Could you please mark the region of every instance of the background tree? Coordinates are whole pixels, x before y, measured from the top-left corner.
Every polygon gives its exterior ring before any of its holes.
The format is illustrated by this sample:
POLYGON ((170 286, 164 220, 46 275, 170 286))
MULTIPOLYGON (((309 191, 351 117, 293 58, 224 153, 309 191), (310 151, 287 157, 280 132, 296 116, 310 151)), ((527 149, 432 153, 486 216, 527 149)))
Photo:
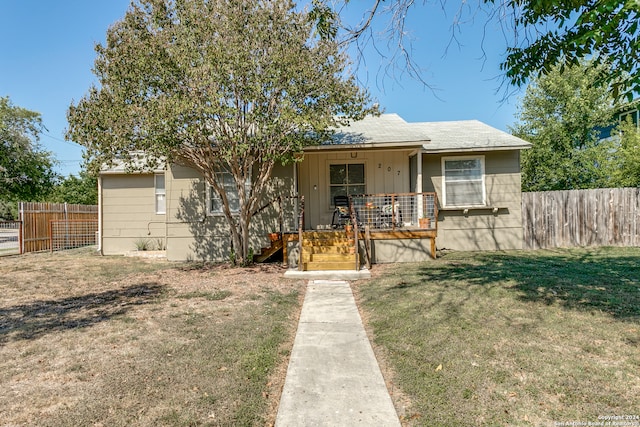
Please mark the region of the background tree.
POLYGON ((598 85, 602 75, 608 72, 606 65, 596 66, 587 62, 572 66, 557 66, 548 74, 534 79, 527 89, 517 115, 518 122, 514 126, 512 133, 532 143, 532 148, 522 152, 522 191, 538 191, 594 188, 607 186, 609 178, 609 164, 611 152, 611 142, 601 141, 599 128, 607 127, 613 120, 613 98, 607 86, 598 85))
MULTIPOLYGON (((590 65, 606 62, 610 65, 609 75, 603 77, 612 82, 611 89, 615 97, 624 94, 629 98, 640 91, 640 31, 638 24, 640 17, 640 3, 636 0, 539 1, 531 0, 478 0, 475 5, 471 2, 461 2, 454 16, 450 17, 452 24, 452 40, 455 41, 455 33, 463 28, 464 23, 479 19, 483 15, 487 22, 498 21, 503 27, 508 48, 505 59, 501 66, 509 82, 516 85, 523 85, 532 77, 550 73, 558 65, 566 64, 577 65, 581 59, 594 59, 590 65)), ((390 57, 400 62, 410 74, 421 79, 419 69, 411 56, 410 41, 406 37, 410 30, 405 24, 407 15, 418 13, 435 13, 444 8, 444 2, 436 2, 408 0, 370 0, 368 9, 360 22, 354 24, 342 19, 340 14, 351 1, 313 0, 313 15, 320 33, 329 37, 337 35, 344 43, 349 44, 368 37, 381 37, 396 50, 390 57), (383 31, 374 34, 371 30, 377 19, 383 21, 383 31)))
POLYGON ((612 142, 615 148, 611 151, 614 155, 611 170, 611 187, 640 187, 640 132, 637 124, 632 121, 630 117, 626 117, 628 118, 620 124, 614 134, 614 139, 612 142))
POLYGON ((278 162, 289 163, 304 146, 321 142, 329 136, 331 127, 370 112, 368 95, 346 74, 347 60, 334 40, 314 38, 315 27, 306 13, 296 11, 290 1, 198 0, 139 0, 131 5, 124 18, 108 29, 106 45, 96 46, 95 73, 100 83, 76 104, 70 106, 68 138, 84 146, 93 166, 113 163, 117 158, 135 168, 137 153, 144 152, 147 167, 161 159, 186 165, 200 172, 222 201, 224 215, 229 224, 236 261, 244 262, 249 254, 249 224, 263 202, 259 199, 266 190, 273 166, 278 162), (238 214, 233 213, 221 177, 222 171, 232 174, 240 207, 238 214))
POLYGON ((51 190, 57 177, 53 170, 54 161, 51 153, 42 150, 39 144, 39 134, 44 129, 39 113, 19 107, 13 105, 8 97, 0 97, 0 198, 6 202, 42 200, 51 190))
POLYGON ((98 205, 97 178, 96 174, 84 169, 79 172, 79 176, 71 175, 62 180, 55 187, 47 200, 52 202, 78 204, 91 205, 98 205))

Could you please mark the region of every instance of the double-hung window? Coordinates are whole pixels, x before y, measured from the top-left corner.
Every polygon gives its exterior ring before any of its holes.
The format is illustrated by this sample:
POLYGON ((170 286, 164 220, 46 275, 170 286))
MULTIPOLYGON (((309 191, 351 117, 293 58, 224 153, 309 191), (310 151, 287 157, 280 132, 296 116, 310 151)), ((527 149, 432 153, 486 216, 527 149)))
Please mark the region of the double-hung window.
POLYGON ((486 195, 484 179, 484 156, 472 156, 467 157, 442 157, 443 186, 443 203, 444 207, 461 207, 486 206, 486 195))
POLYGON ((362 163, 345 163, 341 164, 333 164, 329 165, 330 189, 331 204, 333 205, 334 198, 337 196, 345 196, 365 193, 365 165, 362 163))
POLYGON ((166 214, 166 196, 165 181, 165 177, 164 173, 159 173, 154 175, 155 184, 155 208, 156 214, 166 214))
MULTIPOLYGON (((240 210, 240 202, 236 184, 233 175, 227 169, 222 171, 216 172, 216 179, 222 186, 228 200, 231 213, 238 213, 240 210)), ((209 214, 215 215, 219 215, 223 214, 223 204, 222 200, 216 191, 212 186, 208 186, 208 208, 209 214)), ((250 190, 251 183, 251 179, 247 178, 245 185, 245 192, 248 194, 250 190)))

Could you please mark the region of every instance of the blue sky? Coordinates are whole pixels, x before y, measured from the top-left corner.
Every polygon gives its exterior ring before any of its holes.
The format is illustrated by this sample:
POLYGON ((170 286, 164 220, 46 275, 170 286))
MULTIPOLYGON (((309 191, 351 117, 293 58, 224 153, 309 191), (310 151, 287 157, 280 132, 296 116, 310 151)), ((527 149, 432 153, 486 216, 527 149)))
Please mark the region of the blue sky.
MULTIPOLYGON (((108 27, 123 16, 129 5, 129 0, 0 0, 0 96, 9 96, 14 105, 40 112, 47 131, 41 137, 41 146, 53 152, 60 165, 56 168, 61 175, 78 174, 82 157, 81 147, 64 139, 67 109, 72 101, 80 99, 95 80, 91 71, 95 57, 94 44, 104 41, 108 27)), ((384 76, 384 60, 371 48, 365 50, 365 62, 358 67, 359 78, 386 112, 398 114, 409 122, 477 119, 503 130, 514 123, 517 97, 513 95, 503 102, 503 92, 498 91, 501 81, 499 66, 504 54, 506 43, 499 27, 494 24, 485 27, 486 20, 481 16, 460 26, 459 43, 447 47, 452 33, 453 10, 444 12, 436 6, 413 8, 407 23, 413 43, 412 56, 423 69, 422 75, 436 91, 423 87, 419 82, 397 72, 395 77, 384 76)), ((361 16, 355 10, 349 12, 349 18, 356 20, 361 16)))

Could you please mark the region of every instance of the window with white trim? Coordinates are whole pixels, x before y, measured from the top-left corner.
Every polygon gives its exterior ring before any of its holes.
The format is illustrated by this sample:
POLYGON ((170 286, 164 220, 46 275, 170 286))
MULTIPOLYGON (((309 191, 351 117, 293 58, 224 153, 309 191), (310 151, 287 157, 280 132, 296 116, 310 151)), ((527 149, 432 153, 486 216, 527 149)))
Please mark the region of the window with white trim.
POLYGON ((160 173, 154 175, 155 185, 155 208, 156 214, 166 214, 166 200, 165 177, 165 173, 160 173))
POLYGON ((442 162, 443 184, 443 207, 461 207, 486 206, 486 197, 484 173, 484 156, 467 156, 465 157, 443 157, 442 162))
POLYGON ((364 163, 344 163, 340 164, 329 164, 329 180, 331 204, 332 206, 335 196, 345 196, 365 193, 365 167, 364 163))
MULTIPOLYGON (((216 179, 222 185, 228 200, 231 213, 238 213, 240 209, 240 202, 235 180, 231 172, 225 170, 216 173, 216 179)), ((212 186, 208 185, 208 213, 212 215, 223 215, 223 204, 222 200, 216 191, 212 186)), ((247 178, 245 185, 245 190, 248 195, 251 185, 251 179, 247 178)))

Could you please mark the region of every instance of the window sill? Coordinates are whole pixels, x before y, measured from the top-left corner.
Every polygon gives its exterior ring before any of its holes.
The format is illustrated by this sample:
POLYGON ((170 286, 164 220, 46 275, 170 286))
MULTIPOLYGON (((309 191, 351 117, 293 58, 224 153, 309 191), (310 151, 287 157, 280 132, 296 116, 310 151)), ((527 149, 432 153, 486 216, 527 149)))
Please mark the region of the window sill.
POLYGON ((471 211, 489 211, 494 214, 496 214, 500 211, 504 211, 509 209, 505 207, 487 206, 470 206, 466 207, 442 207, 438 210, 444 212, 450 211, 448 212, 462 212, 463 214, 467 214, 471 211))

